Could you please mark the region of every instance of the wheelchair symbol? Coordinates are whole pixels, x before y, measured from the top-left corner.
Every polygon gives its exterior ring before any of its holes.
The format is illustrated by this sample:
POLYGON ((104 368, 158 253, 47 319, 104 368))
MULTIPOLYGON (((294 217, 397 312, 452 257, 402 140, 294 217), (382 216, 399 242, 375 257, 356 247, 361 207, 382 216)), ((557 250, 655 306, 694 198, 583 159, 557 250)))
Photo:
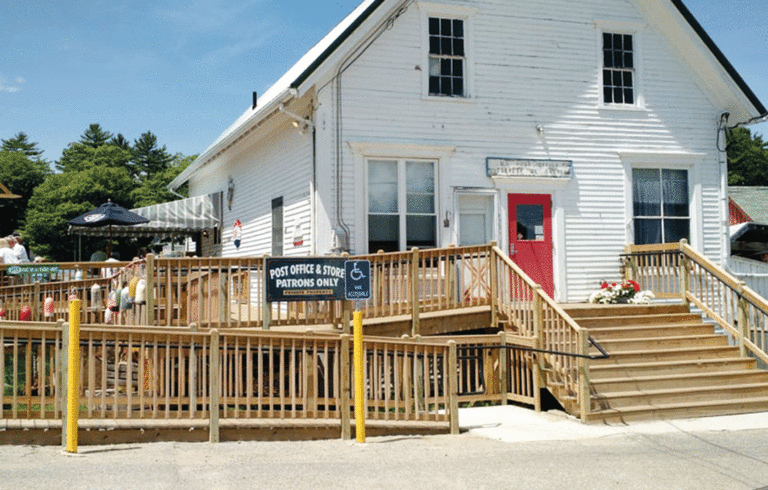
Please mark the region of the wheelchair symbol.
POLYGON ((363 272, 358 269, 358 263, 354 261, 354 266, 350 273, 351 280, 358 281, 366 277, 363 272))

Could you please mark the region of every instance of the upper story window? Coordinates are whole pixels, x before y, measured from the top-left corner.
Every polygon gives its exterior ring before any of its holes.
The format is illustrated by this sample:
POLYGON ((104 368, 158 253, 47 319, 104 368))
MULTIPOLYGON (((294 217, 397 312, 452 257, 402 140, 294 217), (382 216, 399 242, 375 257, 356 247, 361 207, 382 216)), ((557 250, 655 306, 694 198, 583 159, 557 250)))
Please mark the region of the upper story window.
POLYGON ((605 104, 619 104, 634 105, 636 100, 635 89, 636 82, 635 77, 635 56, 633 36, 629 34, 620 34, 603 32, 603 100, 605 104))
POLYGON ((464 20, 447 18, 429 17, 428 21, 429 29, 429 95, 440 96, 464 97, 466 93, 466 65, 465 30, 464 20))

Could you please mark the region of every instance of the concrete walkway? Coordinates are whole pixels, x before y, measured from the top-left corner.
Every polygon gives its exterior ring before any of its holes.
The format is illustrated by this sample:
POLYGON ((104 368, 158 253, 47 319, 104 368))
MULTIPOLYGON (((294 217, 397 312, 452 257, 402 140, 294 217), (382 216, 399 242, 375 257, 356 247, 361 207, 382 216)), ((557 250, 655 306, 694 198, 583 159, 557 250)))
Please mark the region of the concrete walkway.
POLYGON ((559 411, 539 414, 526 409, 507 406, 465 409, 459 414, 465 432, 458 436, 369 437, 365 444, 338 440, 294 442, 187 443, 163 443, 81 447, 77 455, 66 455, 58 447, 0 446, 0 488, 61 490, 144 489, 357 489, 521 489, 525 490, 664 489, 710 489, 751 490, 768 488, 768 414, 617 425, 584 425, 559 411))

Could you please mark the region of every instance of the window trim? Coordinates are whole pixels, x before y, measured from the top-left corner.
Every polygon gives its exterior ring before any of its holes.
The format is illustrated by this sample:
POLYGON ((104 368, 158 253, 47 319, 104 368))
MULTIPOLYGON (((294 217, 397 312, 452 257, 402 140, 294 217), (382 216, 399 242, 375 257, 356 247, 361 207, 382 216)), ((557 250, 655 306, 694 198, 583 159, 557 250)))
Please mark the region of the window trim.
POLYGON ((643 60, 644 60, 642 47, 641 32, 646 28, 646 24, 626 21, 595 20, 596 42, 598 103, 600 109, 619 111, 628 111, 645 110, 645 101, 643 87, 643 60), (634 104, 606 103, 604 97, 603 71, 604 67, 603 58, 603 34, 614 34, 631 35, 633 44, 633 86, 634 104))
POLYGON ((451 101, 466 102, 474 98, 475 75, 474 64, 475 60, 474 45, 474 18, 478 9, 470 7, 447 5, 425 2, 417 2, 421 15, 422 62, 421 66, 422 76, 422 99, 432 101, 451 101), (429 41, 429 17, 456 19, 464 21, 464 45, 465 55, 464 78, 464 96, 457 96, 433 95, 429 93, 429 70, 430 64, 429 41))
POLYGON ((633 180, 631 171, 635 168, 648 168, 682 170, 688 170, 690 234, 690 244, 695 248, 701 250, 703 246, 702 213, 703 209, 702 184, 698 169, 707 161, 707 155, 703 153, 663 152, 631 152, 617 152, 624 167, 626 235, 626 243, 634 244, 633 180))
MULTIPOLYGON (((378 250, 369 250, 370 236, 368 225, 369 209, 369 194, 368 190, 369 168, 370 161, 374 160, 395 161, 397 165, 397 174, 398 178, 397 185, 399 240, 398 251, 408 251, 407 244, 407 199, 406 166, 408 162, 428 162, 433 164, 434 188, 435 243, 434 247, 439 247, 441 242, 441 235, 439 223, 440 213, 440 160, 436 158, 414 157, 396 157, 366 156, 364 160, 365 180, 364 218, 365 236, 365 249, 369 254, 378 252, 378 250)), ((417 213, 417 215, 424 215, 424 213, 417 213)))

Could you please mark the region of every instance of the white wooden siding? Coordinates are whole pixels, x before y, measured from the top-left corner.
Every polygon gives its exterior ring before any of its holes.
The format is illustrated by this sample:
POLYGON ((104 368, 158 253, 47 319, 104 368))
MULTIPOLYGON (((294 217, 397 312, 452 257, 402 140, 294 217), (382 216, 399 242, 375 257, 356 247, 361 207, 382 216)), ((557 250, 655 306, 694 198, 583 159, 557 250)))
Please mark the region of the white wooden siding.
MULTIPOLYGON (((560 195, 564 210, 565 276, 567 295, 560 293, 560 300, 584 300, 603 279, 619 278, 619 258, 628 237, 626 205, 625 170, 618 153, 630 151, 643 152, 705 154, 704 161, 691 167, 701 185, 701 222, 691 224, 702 236, 704 254, 717 259, 720 253, 719 169, 715 141, 718 110, 698 86, 680 57, 650 25, 635 34, 644 108, 631 110, 600 109, 600 36, 594 21, 610 19, 641 24, 647 23, 630 1, 533 2, 491 0, 480 2, 443 2, 454 4, 471 4, 478 8, 474 20, 474 83, 470 100, 451 100, 422 97, 422 78, 428 68, 422 58, 423 33, 419 9, 413 6, 343 75, 343 141, 386 141, 403 144, 456 145, 456 151, 441 177, 450 176, 449 186, 495 187, 485 173, 485 158, 491 156, 574 160, 575 178, 560 195), (538 123, 545 127, 542 137, 534 129, 538 123)), ((355 202, 353 186, 362 184, 362 168, 356 168, 354 156, 345 144, 344 165, 344 217, 356 234, 365 228, 359 211, 365 202, 355 202)), ((452 208, 449 195, 442 195, 439 217, 452 208)), ((329 125, 321 137, 331 138, 333 126, 329 125)))

